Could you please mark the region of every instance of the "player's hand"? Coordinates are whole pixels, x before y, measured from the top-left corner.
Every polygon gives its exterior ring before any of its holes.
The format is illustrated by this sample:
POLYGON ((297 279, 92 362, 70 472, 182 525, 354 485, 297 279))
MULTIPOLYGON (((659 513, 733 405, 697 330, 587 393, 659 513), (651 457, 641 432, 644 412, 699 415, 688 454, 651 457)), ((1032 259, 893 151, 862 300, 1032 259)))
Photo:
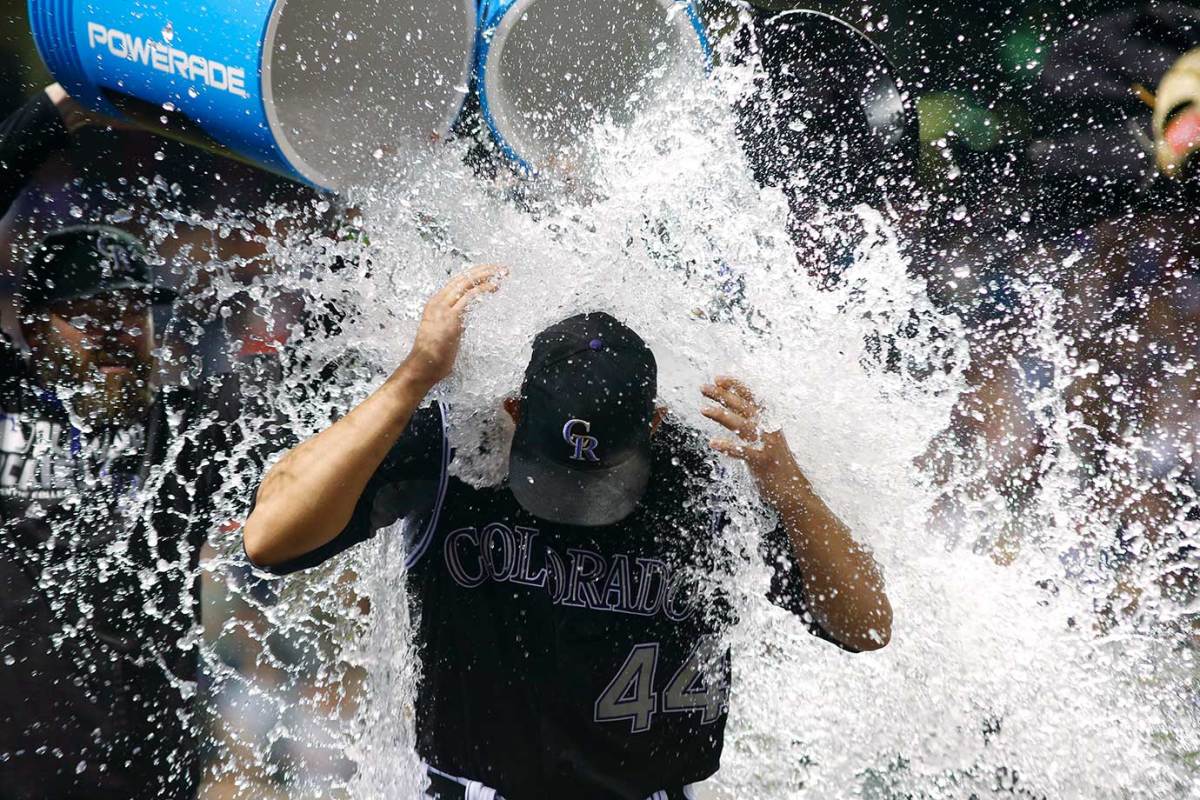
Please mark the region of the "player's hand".
POLYGON ((767 499, 775 499, 783 496, 790 484, 801 475, 782 431, 764 431, 762 427, 762 408, 752 393, 741 381, 729 376, 717 376, 712 384, 704 385, 701 389, 703 395, 717 405, 702 407, 702 414, 728 429, 737 438, 713 438, 709 445, 717 451, 745 462, 767 499))
POLYGON ((493 264, 477 266, 453 278, 427 301, 411 352, 401 368, 427 390, 451 373, 460 347, 464 316, 472 301, 482 294, 495 292, 499 286, 499 281, 507 272, 507 268, 493 264))
POLYGON ((136 126, 89 110, 69 95, 59 83, 54 83, 46 87, 44 91, 58 111, 68 132, 72 134, 87 126, 109 127, 120 130, 137 130, 136 126))

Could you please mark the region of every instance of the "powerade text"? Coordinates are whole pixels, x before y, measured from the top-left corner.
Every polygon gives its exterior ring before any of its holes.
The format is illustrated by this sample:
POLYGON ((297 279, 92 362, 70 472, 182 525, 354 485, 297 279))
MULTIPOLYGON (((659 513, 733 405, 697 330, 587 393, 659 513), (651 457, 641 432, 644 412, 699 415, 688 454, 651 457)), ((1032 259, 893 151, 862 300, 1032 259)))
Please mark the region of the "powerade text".
POLYGON ((245 98, 249 96, 245 89, 245 70, 182 51, 163 43, 129 34, 99 23, 89 22, 87 26, 89 46, 93 49, 106 48, 111 55, 131 61, 139 62, 161 72, 178 75, 193 82, 200 82, 211 88, 228 92, 238 97, 245 98))

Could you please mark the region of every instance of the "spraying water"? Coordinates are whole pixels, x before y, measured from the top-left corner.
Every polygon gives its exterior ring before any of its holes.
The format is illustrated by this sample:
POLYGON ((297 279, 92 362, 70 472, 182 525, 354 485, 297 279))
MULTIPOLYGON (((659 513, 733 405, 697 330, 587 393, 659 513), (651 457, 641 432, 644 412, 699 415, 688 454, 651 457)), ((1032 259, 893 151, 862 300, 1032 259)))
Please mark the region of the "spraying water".
MULTIPOLYGON (((699 78, 663 97, 629 128, 601 127, 595 132, 599 166, 584 190, 557 179, 483 181, 462 163, 464 143, 393 160, 394 181, 359 195, 339 234, 322 237, 282 208, 201 223, 215 238, 251 241, 276 268, 247 287, 234 278, 242 256, 205 264, 205 291, 217 308, 249 307, 266 328, 290 334, 275 367, 251 359, 234 367, 249 378, 204 573, 205 590, 223 594, 227 615, 198 640, 210 682, 202 691, 238 723, 219 726, 210 780, 249 796, 258 780, 286 780, 294 796, 413 797, 425 781, 413 749, 413 692, 420 673, 404 591, 402 540, 385 532, 330 564, 282 581, 247 571, 236 526, 266 463, 360 401, 408 352, 424 300, 450 275, 475 262, 501 262, 512 269, 502 289, 472 310, 456 373, 434 392, 450 405, 456 472, 469 483, 491 484, 503 477, 510 432, 499 403, 518 388, 535 332, 578 311, 607 310, 639 332, 657 355, 661 399, 684 423, 708 432, 698 387, 720 372, 741 376, 764 399, 817 490, 881 562, 896 615, 892 643, 881 652, 853 657, 805 634, 800 623, 766 602, 767 570, 751 559, 728 581, 741 621, 729 634, 734 667, 731 715, 721 770, 705 787, 712 797, 921 797, 1172 798, 1196 792, 1198 736, 1194 657, 1178 624, 1189 608, 1154 598, 1156 571, 1134 572, 1145 603, 1140 616, 1107 618, 1097 611, 1118 586, 1118 573, 1097 556, 1095 543, 1116 539, 1119 525, 1078 441, 1086 422, 1070 398, 1092 364, 1063 330, 1073 300, 1036 275, 1015 287, 1018 336, 1043 369, 1023 384, 1043 453, 1019 511, 982 478, 995 464, 986 444, 955 432, 973 404, 971 333, 959 318, 934 304, 913 274, 894 213, 887 209, 825 210, 805 224, 812 250, 798 260, 784 196, 754 184, 736 137, 730 106, 749 81, 752 65, 699 78), (997 559, 992 543, 1019 541, 997 559), (282 314, 302 303, 309 321, 282 314)), ((741 469, 729 464, 728 479, 740 499, 725 534, 736 547, 753 548, 770 518, 741 469)), ((163 240, 181 220, 164 211, 156 231, 163 240)), ((1181 510, 1171 530, 1195 537, 1181 510)))

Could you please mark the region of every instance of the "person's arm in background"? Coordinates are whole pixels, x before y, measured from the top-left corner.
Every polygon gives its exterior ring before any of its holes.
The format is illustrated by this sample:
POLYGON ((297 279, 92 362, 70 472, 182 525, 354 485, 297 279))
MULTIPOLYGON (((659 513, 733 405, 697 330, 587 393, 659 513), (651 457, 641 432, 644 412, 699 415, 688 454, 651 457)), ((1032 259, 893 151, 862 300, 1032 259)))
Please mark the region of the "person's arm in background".
POLYGON ((75 101, 56 83, 39 92, 0 124, 0 216, 6 213, 35 172, 51 155, 67 146, 69 134, 88 124, 109 124, 103 118, 89 113, 75 101))
POLYGON ((289 451, 269 470, 258 491, 255 507, 243 528, 246 553, 257 566, 272 566, 298 558, 329 543, 347 526, 365 487, 434 385, 451 373, 460 344, 464 315, 471 302, 482 293, 495 291, 504 269, 495 265, 480 265, 454 278, 428 301, 410 354, 376 392, 329 428, 289 451))
POLYGON ((763 432, 760 426, 760 407, 750 391, 736 379, 720 375, 713 383, 702 388, 703 395, 719 405, 704 408, 702 413, 736 434, 739 440, 713 439, 710 445, 717 451, 746 462, 764 499, 776 510, 787 533, 804 585, 808 609, 820 627, 848 649, 859 651, 880 649, 888 643, 891 633, 892 611, 878 567, 870 553, 855 541, 849 529, 818 496, 796 462, 781 431, 763 432))

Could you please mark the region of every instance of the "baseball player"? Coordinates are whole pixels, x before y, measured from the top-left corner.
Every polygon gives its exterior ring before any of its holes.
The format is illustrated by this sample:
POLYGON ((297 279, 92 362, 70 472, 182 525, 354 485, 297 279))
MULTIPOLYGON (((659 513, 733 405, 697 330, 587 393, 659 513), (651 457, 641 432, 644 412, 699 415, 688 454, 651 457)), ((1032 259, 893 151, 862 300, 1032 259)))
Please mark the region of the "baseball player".
POLYGON ((415 707, 419 754, 428 765, 431 798, 682 798, 719 768, 729 689, 729 654, 719 641, 732 613, 717 579, 737 554, 722 546, 721 505, 707 449, 745 462, 781 523, 767 538, 766 556, 774 569, 771 598, 800 616, 814 633, 850 651, 875 650, 889 642, 892 612, 874 559, 816 494, 794 460, 782 432, 763 432, 758 401, 740 381, 721 376, 699 390, 712 402, 703 412, 730 433, 706 443, 657 404, 656 358, 636 332, 601 311, 573 316, 537 334, 519 395, 504 402, 516 425, 505 483, 476 489, 449 473, 454 454, 445 434, 448 409, 426 398, 453 369, 467 307, 500 286, 505 270, 489 264, 457 276, 428 301, 411 353, 378 390, 329 428, 288 452, 265 474, 243 533, 249 559, 284 574, 316 565, 382 531, 406 537, 409 592, 424 669, 415 707))

